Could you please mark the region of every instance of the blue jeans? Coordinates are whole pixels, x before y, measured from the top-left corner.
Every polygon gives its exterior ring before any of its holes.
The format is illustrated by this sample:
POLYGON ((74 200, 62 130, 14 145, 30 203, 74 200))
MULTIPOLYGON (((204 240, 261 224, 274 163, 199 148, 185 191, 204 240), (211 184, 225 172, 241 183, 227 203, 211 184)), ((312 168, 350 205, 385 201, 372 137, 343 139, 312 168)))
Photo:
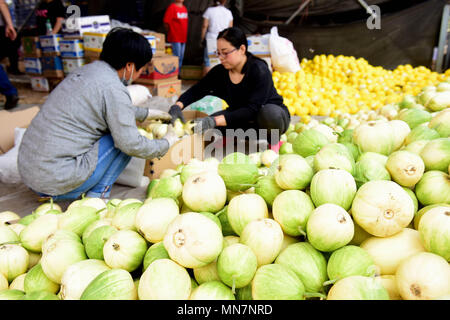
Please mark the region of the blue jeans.
POLYGON ((172 50, 174 55, 179 57, 179 68, 181 69, 182 64, 184 56, 185 49, 186 43, 182 43, 174 42, 170 44, 172 45, 172 50))
MULTIPOLYGON (((128 164, 131 159, 131 157, 115 147, 114 142, 110 134, 103 136, 100 140, 98 154, 98 160, 96 168, 91 176, 79 187, 63 195, 52 196, 54 201, 63 200, 72 200, 77 199, 84 193, 86 197, 105 198, 109 198, 111 189, 111 187, 128 164)), ((42 196, 48 196, 48 195, 37 193, 42 196)))
POLYGON ((208 53, 208 50, 205 46, 204 53, 204 66, 206 67, 210 67, 210 61, 208 53))
POLYGON ((0 67, 0 93, 6 96, 15 96, 18 94, 17 90, 11 83, 6 72, 5 71, 1 65, 0 67))

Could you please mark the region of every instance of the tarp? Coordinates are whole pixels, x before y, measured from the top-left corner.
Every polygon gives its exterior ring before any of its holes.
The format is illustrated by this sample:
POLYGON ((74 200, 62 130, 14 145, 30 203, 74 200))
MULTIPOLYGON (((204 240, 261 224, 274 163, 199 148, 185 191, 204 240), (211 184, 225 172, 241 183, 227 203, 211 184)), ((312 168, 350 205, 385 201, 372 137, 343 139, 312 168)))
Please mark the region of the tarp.
MULTIPOLYGON (((364 0, 369 5, 378 5, 381 10, 381 29, 368 29, 367 24, 368 14, 357 0, 312 0, 304 10, 287 27, 283 24, 296 10, 304 0, 228 0, 227 6, 232 10, 235 20, 235 25, 242 28, 247 34, 260 33, 268 33, 272 26, 277 25, 281 36, 289 38, 294 44, 300 58, 310 58, 317 54, 340 54, 366 58, 371 64, 391 68, 404 64, 431 66, 433 48, 437 46, 443 7, 448 2, 444 0, 364 0)), ((162 20, 165 10, 172 0, 158 0, 134 1, 127 1, 125 7, 122 1, 100 0, 89 2, 90 7, 89 14, 109 14, 112 18, 127 22, 132 22, 142 28, 164 32, 162 20), (141 7, 141 12, 137 8, 137 2, 141 7)), ((189 15, 189 29, 184 64, 201 65, 203 60, 203 46, 201 42, 202 14, 214 2, 210 0, 190 0, 185 2, 189 15)))

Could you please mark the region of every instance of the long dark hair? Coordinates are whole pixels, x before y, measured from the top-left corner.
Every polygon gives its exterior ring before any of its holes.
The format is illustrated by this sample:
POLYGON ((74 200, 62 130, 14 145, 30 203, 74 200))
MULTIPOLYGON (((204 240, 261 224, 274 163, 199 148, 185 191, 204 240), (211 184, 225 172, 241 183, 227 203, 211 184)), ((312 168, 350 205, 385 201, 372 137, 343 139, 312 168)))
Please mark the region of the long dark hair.
POLYGON ((248 43, 247 38, 244 32, 240 29, 236 27, 231 27, 221 31, 218 35, 216 40, 223 39, 230 43, 234 48, 239 49, 243 44, 246 50, 245 53, 247 57, 247 61, 243 68, 241 72, 242 74, 246 73, 249 66, 254 60, 258 60, 262 61, 268 65, 266 61, 254 55, 248 51, 248 43))

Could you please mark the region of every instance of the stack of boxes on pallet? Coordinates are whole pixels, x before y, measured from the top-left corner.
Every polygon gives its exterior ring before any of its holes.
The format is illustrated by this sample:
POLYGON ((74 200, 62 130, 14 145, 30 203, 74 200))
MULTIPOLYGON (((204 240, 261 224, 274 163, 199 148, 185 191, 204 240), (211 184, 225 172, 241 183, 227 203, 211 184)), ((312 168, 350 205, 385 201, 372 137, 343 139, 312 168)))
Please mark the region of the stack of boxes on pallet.
MULTIPOLYGON (((98 16, 78 17, 71 21, 71 25, 63 24, 63 35, 53 35, 37 37, 24 37, 23 40, 25 72, 31 76, 32 90, 43 91, 50 91, 67 75, 79 67, 99 59, 103 47, 103 43, 111 27, 109 16, 98 16)), ((145 32, 143 34, 149 42, 153 53, 153 59, 136 83, 140 83, 148 87, 154 96, 170 97, 176 95, 180 95, 182 82, 178 79, 179 69, 178 57, 166 54, 165 34, 155 32, 145 32)))
POLYGON ((153 58, 152 60, 141 75, 134 83, 145 85, 148 88, 153 96, 159 96, 168 98, 174 96, 179 96, 181 93, 181 80, 178 79, 179 71, 179 60, 177 56, 166 54, 165 34, 153 32, 143 33, 150 41, 154 41, 155 45, 155 49, 153 52, 153 58))
POLYGON ((99 53, 95 52, 92 59, 86 52, 84 45, 84 34, 90 32, 107 33, 111 28, 110 20, 108 15, 97 16, 79 17, 71 20, 71 25, 63 24, 62 34, 48 35, 36 37, 23 37, 22 42, 24 53, 24 58, 25 72, 31 76, 31 85, 33 90, 50 92, 67 74, 93 60, 98 59, 99 53))
POLYGON ((33 90, 42 91, 48 91, 59 83, 64 76, 62 69, 62 61, 60 55, 59 42, 62 36, 58 35, 49 35, 51 36, 29 37, 24 37, 22 41, 24 53, 24 60, 25 72, 31 76, 30 79, 33 90))
MULTIPOLYGON (((263 35, 248 35, 247 37, 248 47, 248 51, 266 61, 268 65, 270 70, 272 71, 271 60, 270 48, 269 43, 270 34, 265 34, 263 35)), ((211 68, 220 63, 220 61, 216 54, 217 46, 217 40, 207 40, 207 46, 210 63, 211 68)))

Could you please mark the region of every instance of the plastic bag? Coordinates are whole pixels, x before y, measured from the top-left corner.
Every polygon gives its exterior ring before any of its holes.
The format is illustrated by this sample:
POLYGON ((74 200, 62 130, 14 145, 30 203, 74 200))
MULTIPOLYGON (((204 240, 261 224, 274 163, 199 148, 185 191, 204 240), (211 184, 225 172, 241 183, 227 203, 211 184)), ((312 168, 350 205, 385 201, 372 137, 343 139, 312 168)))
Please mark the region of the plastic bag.
POLYGON ((293 46, 292 42, 286 38, 279 36, 277 27, 272 27, 271 30, 269 39, 271 56, 273 68, 275 71, 282 72, 290 72, 294 73, 300 70, 300 64, 298 56, 296 51, 293 46))
POLYGON ((148 177, 144 176, 144 172, 146 160, 142 158, 132 157, 129 163, 121 173, 117 179, 116 183, 127 186, 134 187, 139 187, 144 186, 149 183, 148 177))
POLYGON ((17 163, 18 153, 21 142, 26 129, 22 128, 15 128, 14 133, 15 137, 14 139, 15 143, 14 147, 4 154, 0 156, 0 181, 4 183, 17 184, 21 182, 22 180, 18 170, 17 163))
POLYGON ((217 97, 208 95, 203 98, 187 106, 186 110, 193 110, 203 112, 209 115, 222 110, 226 108, 226 103, 221 99, 217 97))
POLYGON ((142 106, 147 103, 150 98, 152 98, 152 96, 148 88, 142 85, 136 84, 131 85, 127 86, 127 89, 130 95, 132 102, 133 106, 142 106))

